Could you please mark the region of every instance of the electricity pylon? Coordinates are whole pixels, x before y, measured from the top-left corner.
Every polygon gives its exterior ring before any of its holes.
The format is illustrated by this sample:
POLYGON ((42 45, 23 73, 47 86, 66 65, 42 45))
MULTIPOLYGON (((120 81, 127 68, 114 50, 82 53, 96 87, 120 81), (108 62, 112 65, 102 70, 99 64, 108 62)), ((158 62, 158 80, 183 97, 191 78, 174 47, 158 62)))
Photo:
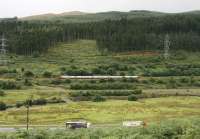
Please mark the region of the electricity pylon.
POLYGON ((0 40, 1 41, 0 48, 0 65, 6 65, 8 61, 7 59, 7 55, 5 54, 7 54, 7 50, 6 49, 7 45, 6 44, 7 40, 3 34, 1 39, 0 40))
POLYGON ((169 51, 170 49, 171 41, 170 43, 170 38, 168 34, 165 35, 164 44, 164 58, 167 59, 170 57, 169 51))

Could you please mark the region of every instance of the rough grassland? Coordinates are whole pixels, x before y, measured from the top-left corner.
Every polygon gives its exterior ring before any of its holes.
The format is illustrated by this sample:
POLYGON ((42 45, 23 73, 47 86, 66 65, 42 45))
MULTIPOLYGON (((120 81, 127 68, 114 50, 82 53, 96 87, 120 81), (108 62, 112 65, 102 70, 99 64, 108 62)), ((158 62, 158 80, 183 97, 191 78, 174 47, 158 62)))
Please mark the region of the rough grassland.
MULTIPOLYGON (((179 118, 200 117, 200 111, 198 111, 200 105, 200 97, 168 97, 166 98, 143 99, 137 102, 133 102, 112 100, 105 102, 100 103, 90 102, 72 102, 68 104, 56 104, 44 106, 35 106, 30 109, 30 118, 31 124, 45 125, 52 124, 59 124, 63 125, 64 122, 71 119, 85 119, 90 121, 93 123, 103 124, 108 123, 120 123, 125 120, 143 120, 148 122, 157 121, 161 121, 164 119, 175 118, 179 118)), ((0 113, 0 125, 9 124, 25 124, 26 114, 26 108, 20 108, 18 109, 10 109, 6 111, 0 113)))
POLYGON ((63 99, 68 96, 68 91, 58 87, 54 88, 56 87, 39 86, 35 86, 33 87, 28 88, 30 89, 18 90, 6 90, 5 93, 7 95, 0 97, 0 102, 3 102, 7 104, 16 104, 18 102, 22 102, 27 100, 28 99, 35 99, 42 98, 49 99, 55 97, 59 98, 63 98, 63 99))
MULTIPOLYGON (((40 75, 46 70, 54 72, 54 74, 59 74, 61 67, 69 68, 71 66, 75 66, 79 69, 84 69, 89 70, 100 65, 110 65, 116 63, 129 66, 135 69, 134 74, 140 75, 143 71, 146 65, 152 65, 156 66, 156 70, 162 70, 165 66, 166 61, 158 62, 154 60, 160 56, 158 55, 142 55, 132 54, 134 55, 126 54, 110 54, 102 55, 97 49, 95 41, 85 40, 80 40, 75 42, 64 44, 58 44, 58 46, 51 48, 48 53, 44 54, 41 56, 36 58, 24 56, 11 56, 14 58, 10 60, 14 63, 4 67, 11 69, 16 69, 20 70, 22 67, 26 70, 32 70, 35 74, 40 75)), ((171 64, 176 64, 180 65, 189 64, 200 64, 200 56, 198 52, 188 53, 182 52, 176 56, 172 56, 172 58, 166 63, 171 64)))
MULTIPOLYGON (((200 56, 198 52, 194 53, 181 52, 181 56, 173 57, 168 61, 158 61, 159 55, 112 54, 103 55, 97 50, 95 41, 83 40, 78 41, 66 44, 60 44, 56 47, 51 48, 48 53, 38 57, 34 57, 18 56, 12 55, 11 64, 5 67, 0 67, 11 70, 16 69, 18 74, 2 74, 0 78, 5 81, 7 78, 21 82, 22 86, 21 90, 4 90, 5 95, 0 97, 0 101, 4 102, 8 105, 14 105, 19 101, 24 101, 28 98, 36 99, 41 98, 49 99, 53 97, 61 98, 68 101, 68 93, 71 92, 69 83, 64 83, 59 85, 51 84, 51 80, 57 80, 61 73, 61 68, 71 69, 74 65, 78 69, 84 69, 85 71, 89 71, 94 68, 96 68, 100 65, 110 65, 114 63, 123 66, 128 66, 130 70, 128 71, 123 72, 128 75, 129 71, 134 70, 134 75, 141 75, 148 68, 157 71, 161 71, 166 69, 166 65, 175 64, 181 65, 194 64, 200 64, 200 56), (24 78, 21 70, 23 67, 26 71, 30 71, 34 73, 35 77, 30 79, 34 86, 24 86, 24 78), (42 75, 45 71, 49 71, 53 73, 53 78, 44 78, 42 75)), ((100 103, 88 102, 70 102, 66 104, 49 104, 45 106, 34 106, 31 108, 30 115, 31 124, 59 124, 63 125, 64 122, 71 119, 85 119, 90 121, 93 123, 103 124, 108 123, 120 123, 125 120, 144 120, 148 122, 164 120, 170 118, 179 118, 195 116, 200 117, 200 113, 199 109, 200 105, 200 97, 165 97, 167 98, 146 99, 140 100, 137 102, 129 102, 126 100, 108 100, 105 102, 100 103)), ((191 78, 191 76, 187 77, 188 83, 181 83, 181 88, 166 89, 166 83, 171 77, 147 77, 141 77, 141 83, 136 87, 140 87, 144 92, 146 94, 181 94, 193 95, 198 96, 199 92, 199 86, 192 87, 186 85, 190 84, 191 80, 192 79, 199 83, 200 81, 198 76, 191 78), (160 80, 166 82, 162 83, 156 83, 160 80), (143 81, 148 80, 148 83, 143 81)), ((25 124, 26 118, 26 109, 22 107, 18 109, 16 108, 9 109, 5 111, 0 112, 0 124, 11 124, 9 125, 18 124, 25 124)), ((79 84, 84 83, 93 84, 89 81, 82 81, 72 80, 71 84, 79 84)), ((173 77, 174 80, 182 79, 183 77, 176 76, 178 77, 173 77)), ((96 84, 100 84, 98 81, 96 84)))

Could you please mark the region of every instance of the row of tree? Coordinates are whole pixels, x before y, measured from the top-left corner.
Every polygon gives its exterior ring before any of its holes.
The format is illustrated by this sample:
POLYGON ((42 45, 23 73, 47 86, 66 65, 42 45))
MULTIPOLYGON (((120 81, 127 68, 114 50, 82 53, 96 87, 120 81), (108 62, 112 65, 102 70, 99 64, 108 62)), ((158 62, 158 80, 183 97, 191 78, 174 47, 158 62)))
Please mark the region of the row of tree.
POLYGON ((89 39, 96 40, 99 50, 104 51, 110 51, 119 52, 123 51, 144 50, 159 50, 163 49, 163 43, 165 34, 170 34, 171 48, 175 50, 180 49, 192 51, 200 50, 200 16, 196 15, 169 15, 171 16, 153 17, 144 17, 132 19, 128 19, 124 18, 120 20, 114 21, 108 20, 99 22, 81 23, 70 23, 66 24, 57 22, 35 23, 23 22, 25 21, 0 22, 0 35, 5 34, 8 40, 8 46, 9 51, 14 53, 26 55, 31 55, 36 52, 41 53, 47 51, 49 47, 53 47, 59 42, 66 42, 75 40, 80 39, 89 39))

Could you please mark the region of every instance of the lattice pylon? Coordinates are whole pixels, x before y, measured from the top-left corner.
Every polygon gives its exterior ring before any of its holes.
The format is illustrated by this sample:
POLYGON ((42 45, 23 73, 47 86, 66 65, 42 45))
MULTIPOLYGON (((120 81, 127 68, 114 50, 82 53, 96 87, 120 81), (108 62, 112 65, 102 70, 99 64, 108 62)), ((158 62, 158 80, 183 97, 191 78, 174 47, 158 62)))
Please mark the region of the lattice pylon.
POLYGON ((167 59, 170 57, 169 51, 170 49, 170 43, 171 45, 169 34, 167 34, 165 35, 164 44, 164 58, 167 59))
POLYGON ((0 40, 1 42, 0 47, 1 45, 0 50, 0 65, 6 65, 8 61, 7 57, 6 53, 7 55, 7 50, 6 49, 7 45, 6 44, 7 40, 6 40, 4 35, 3 34, 1 39, 0 40))

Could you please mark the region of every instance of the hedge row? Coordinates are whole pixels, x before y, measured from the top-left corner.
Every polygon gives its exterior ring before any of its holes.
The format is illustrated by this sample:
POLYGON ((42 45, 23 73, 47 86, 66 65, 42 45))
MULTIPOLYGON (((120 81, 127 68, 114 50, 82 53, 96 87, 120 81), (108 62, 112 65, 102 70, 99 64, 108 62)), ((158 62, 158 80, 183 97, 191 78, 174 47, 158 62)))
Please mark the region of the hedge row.
POLYGON ((78 97, 83 96, 87 97, 99 95, 102 96, 122 96, 137 95, 142 94, 142 90, 114 90, 106 91, 108 90, 103 90, 101 91, 74 91, 70 92, 70 96, 73 97, 78 97))
POLYGON ((107 90, 111 89, 109 90, 114 89, 114 90, 117 89, 126 89, 124 90, 131 89, 129 90, 134 89, 135 89, 135 86, 131 84, 121 83, 104 84, 89 84, 86 83, 82 84, 71 84, 70 87, 71 89, 76 90, 107 90))

